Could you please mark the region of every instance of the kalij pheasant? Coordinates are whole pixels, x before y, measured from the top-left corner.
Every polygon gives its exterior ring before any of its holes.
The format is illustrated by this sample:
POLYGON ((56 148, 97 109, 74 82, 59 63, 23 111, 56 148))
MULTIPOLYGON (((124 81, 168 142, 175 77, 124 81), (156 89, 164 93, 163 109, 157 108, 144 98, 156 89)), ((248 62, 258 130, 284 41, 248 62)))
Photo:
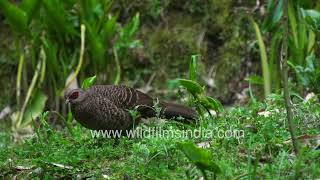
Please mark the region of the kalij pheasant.
MULTIPOLYGON (((87 90, 79 89, 74 89, 66 94, 66 102, 70 103, 72 113, 78 122, 87 128, 95 130, 127 130, 131 129, 139 123, 139 118, 135 120, 131 117, 129 110, 136 108, 142 118, 155 117, 157 114, 154 105, 155 100, 146 94, 132 88, 122 85, 118 86, 112 85, 96 85, 87 90)), ((171 103, 163 102, 159 101, 160 112, 160 116, 164 116, 166 118, 175 118, 180 116, 186 119, 193 120, 197 119, 197 115, 196 111, 188 107, 182 105, 171 103)))

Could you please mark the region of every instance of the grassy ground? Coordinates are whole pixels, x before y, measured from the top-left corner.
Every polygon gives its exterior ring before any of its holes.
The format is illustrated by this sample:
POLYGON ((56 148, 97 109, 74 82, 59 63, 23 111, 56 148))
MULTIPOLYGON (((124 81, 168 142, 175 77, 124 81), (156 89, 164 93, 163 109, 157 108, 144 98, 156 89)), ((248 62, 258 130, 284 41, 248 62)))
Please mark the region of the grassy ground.
MULTIPOLYGON (((192 178, 201 176, 200 172, 177 147, 177 142, 190 141, 205 147, 213 156, 213 160, 220 168, 222 172, 216 176, 220 179, 246 179, 250 178, 287 179, 296 179, 300 178, 315 179, 320 177, 320 151, 316 142, 302 143, 301 155, 297 158, 293 156, 291 143, 286 142, 290 137, 286 127, 285 111, 280 98, 272 95, 266 102, 252 104, 246 107, 235 107, 224 112, 219 118, 202 120, 199 125, 184 125, 171 121, 157 121, 142 125, 138 128, 146 130, 151 127, 160 127, 164 130, 172 130, 177 134, 183 130, 195 130, 200 126, 205 130, 215 130, 212 137, 193 137, 185 138, 176 136, 171 138, 157 137, 135 138, 131 139, 121 138, 117 144, 114 139, 92 138, 91 132, 78 125, 73 128, 73 135, 66 129, 58 130, 50 126, 45 126, 39 129, 36 134, 22 141, 14 142, 17 138, 8 132, 0 132, 0 176, 21 178, 25 177, 32 178, 36 177, 73 178, 104 178, 117 179, 122 178, 126 179, 131 178, 153 179, 157 178, 178 179, 192 178), (244 136, 234 136, 218 134, 218 129, 221 133, 230 130, 244 130, 244 136)), ((299 135, 314 135, 320 133, 320 104, 316 102, 296 102, 294 107, 299 135)))

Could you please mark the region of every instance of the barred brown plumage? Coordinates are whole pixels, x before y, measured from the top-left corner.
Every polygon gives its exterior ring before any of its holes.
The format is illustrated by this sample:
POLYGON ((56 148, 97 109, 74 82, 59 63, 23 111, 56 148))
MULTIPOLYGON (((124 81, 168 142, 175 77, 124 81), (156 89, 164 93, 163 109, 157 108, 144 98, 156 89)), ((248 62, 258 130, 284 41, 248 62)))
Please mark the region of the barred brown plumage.
MULTIPOLYGON (((152 98, 146 94, 132 88, 122 85, 117 86, 115 85, 96 85, 87 90, 79 89, 74 89, 67 93, 65 98, 70 104, 72 113, 75 119, 81 124, 87 128, 95 130, 129 130, 136 126, 139 122, 140 118, 134 121, 129 112, 136 107, 142 118, 152 117, 156 116, 156 111, 153 107, 155 99, 152 98)), ((177 104, 164 102, 158 102, 161 109, 160 114, 166 118, 175 118, 180 116, 190 120, 196 120, 198 115, 195 110, 185 106, 177 104)))

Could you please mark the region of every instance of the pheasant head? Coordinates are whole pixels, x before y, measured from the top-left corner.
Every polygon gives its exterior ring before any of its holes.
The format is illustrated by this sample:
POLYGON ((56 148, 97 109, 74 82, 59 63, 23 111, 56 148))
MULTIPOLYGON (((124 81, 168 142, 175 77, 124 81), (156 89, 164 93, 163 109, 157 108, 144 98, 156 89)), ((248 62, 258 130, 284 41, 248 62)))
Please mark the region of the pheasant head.
POLYGON ((85 90, 78 88, 80 89, 74 89, 66 93, 65 96, 66 103, 75 104, 82 102, 88 95, 88 94, 85 90))

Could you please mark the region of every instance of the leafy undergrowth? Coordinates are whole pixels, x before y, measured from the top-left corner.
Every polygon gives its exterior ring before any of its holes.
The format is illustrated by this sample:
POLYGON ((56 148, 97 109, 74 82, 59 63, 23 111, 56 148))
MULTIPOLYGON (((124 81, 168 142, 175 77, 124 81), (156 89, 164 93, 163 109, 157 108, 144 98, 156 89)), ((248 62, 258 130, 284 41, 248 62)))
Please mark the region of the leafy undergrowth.
MULTIPOLYGON (((158 177, 174 179, 197 178, 202 176, 201 172, 188 159, 178 147, 179 142, 190 141, 210 152, 212 156, 212 160, 222 171, 215 176, 220 179, 275 178, 298 178, 315 179, 320 177, 320 157, 319 142, 320 138, 301 143, 301 151, 299 157, 295 157, 292 152, 292 145, 288 140, 290 136, 287 130, 285 115, 285 110, 279 97, 273 95, 268 98, 266 102, 252 104, 246 107, 234 107, 220 114, 218 118, 202 120, 198 125, 186 125, 172 121, 155 120, 150 123, 143 124, 137 129, 143 129, 145 132, 156 127, 162 130, 162 137, 158 136, 139 138, 122 138, 118 140, 102 138, 92 138, 92 133, 79 125, 73 127, 73 136, 66 130, 56 130, 45 126, 36 134, 26 139, 22 142, 15 142, 11 134, 1 132, 0 137, 0 176, 21 178, 26 177, 30 178, 37 177, 43 178, 47 177, 62 178, 108 178, 113 179, 126 178, 134 178, 153 179, 158 177), (181 132, 196 131, 201 127, 204 133, 195 134, 182 137, 181 132), (165 136, 165 129, 174 134, 165 136), (239 133, 242 129, 244 134, 239 133)), ((300 137, 319 137, 320 131, 320 106, 318 102, 298 102, 294 104, 296 122, 299 128, 297 132, 300 137)), ((210 178, 212 174, 208 173, 210 178)))

